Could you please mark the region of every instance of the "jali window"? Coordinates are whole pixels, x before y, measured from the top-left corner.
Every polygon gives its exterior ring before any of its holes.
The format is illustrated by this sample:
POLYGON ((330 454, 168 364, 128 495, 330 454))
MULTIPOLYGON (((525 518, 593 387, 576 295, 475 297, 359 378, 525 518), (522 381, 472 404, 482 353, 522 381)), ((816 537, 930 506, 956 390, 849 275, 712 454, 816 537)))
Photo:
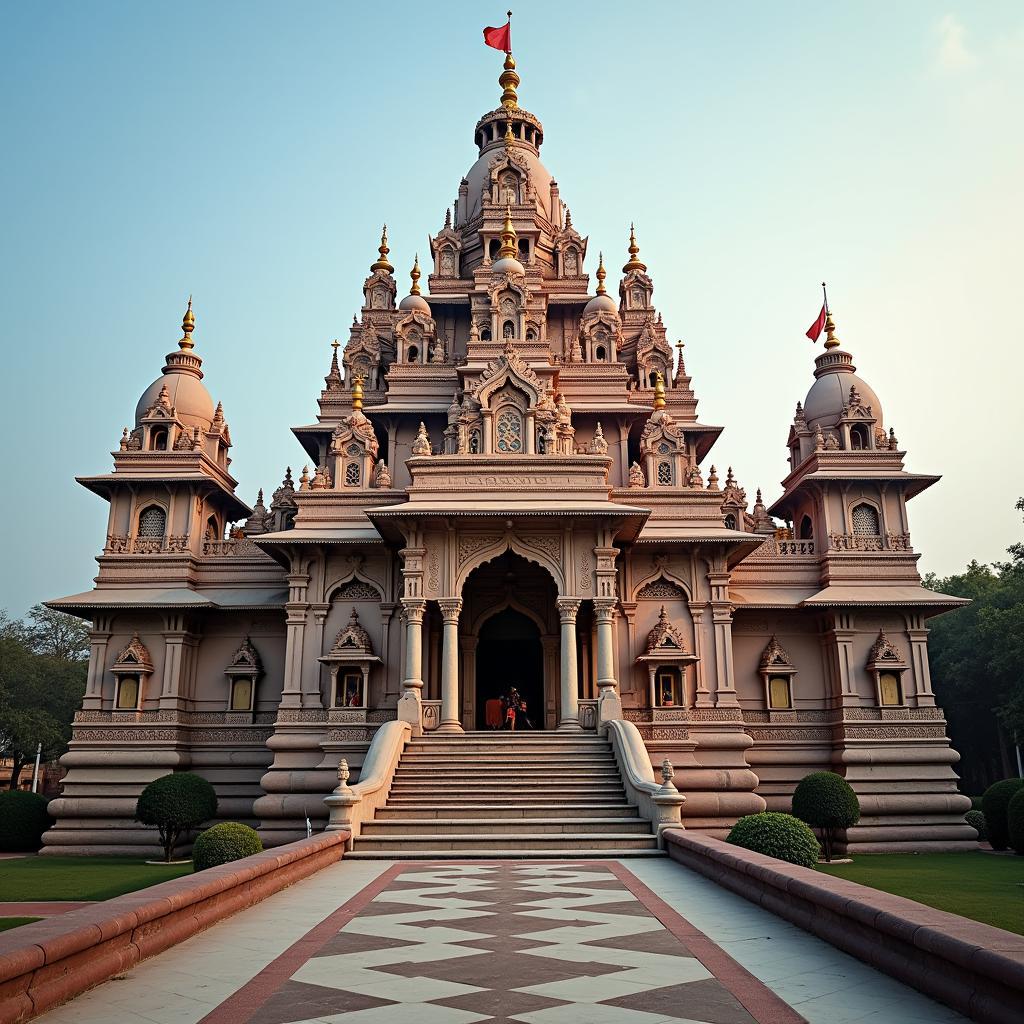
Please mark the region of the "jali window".
POLYGON ((877 510, 870 505, 862 503, 853 508, 852 512, 853 534, 860 536, 878 536, 880 532, 879 516, 877 510))
POLYGON ((358 486, 360 482, 360 467, 358 463, 353 462, 347 464, 345 472, 345 483, 349 486, 358 486))
POLYGON ((523 449, 522 433, 523 429, 522 418, 518 411, 511 409, 504 409, 497 418, 496 431, 497 451, 505 453, 520 453, 523 449))
POLYGON ((665 461, 658 463, 657 472, 658 483, 662 485, 672 485, 672 469, 670 463, 665 461))
POLYGON ((166 516, 164 510, 158 506, 149 506, 140 513, 138 534, 139 538, 163 538, 165 532, 166 516))

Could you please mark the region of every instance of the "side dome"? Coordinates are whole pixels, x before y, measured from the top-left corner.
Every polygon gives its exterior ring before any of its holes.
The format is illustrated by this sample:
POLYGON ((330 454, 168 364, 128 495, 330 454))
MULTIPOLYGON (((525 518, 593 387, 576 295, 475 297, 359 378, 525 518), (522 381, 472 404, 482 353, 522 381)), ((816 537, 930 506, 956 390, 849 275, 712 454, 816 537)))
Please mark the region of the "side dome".
POLYGON ((179 342, 179 350, 167 355, 161 377, 155 380, 143 393, 137 405, 134 424, 139 424, 146 413, 156 402, 162 388, 167 387, 169 400, 179 420, 187 426, 208 430, 211 426, 215 415, 214 404, 202 381, 202 360, 193 350, 192 334, 195 324, 195 319, 190 298, 182 324, 183 336, 179 342))
POLYGON ((877 395, 871 386, 858 376, 850 354, 840 349, 832 348, 816 358, 815 381, 808 392, 803 407, 808 426, 813 429, 818 426, 825 428, 834 426, 842 415, 843 408, 849 403, 851 387, 855 387, 864 405, 870 407, 880 429, 883 424, 883 410, 877 395))
POLYGON ((403 311, 418 311, 428 316, 432 316, 430 306, 426 299, 422 296, 419 281, 421 277, 421 271, 419 267, 417 253, 410 275, 412 283, 409 295, 405 296, 400 302, 398 308, 403 311))

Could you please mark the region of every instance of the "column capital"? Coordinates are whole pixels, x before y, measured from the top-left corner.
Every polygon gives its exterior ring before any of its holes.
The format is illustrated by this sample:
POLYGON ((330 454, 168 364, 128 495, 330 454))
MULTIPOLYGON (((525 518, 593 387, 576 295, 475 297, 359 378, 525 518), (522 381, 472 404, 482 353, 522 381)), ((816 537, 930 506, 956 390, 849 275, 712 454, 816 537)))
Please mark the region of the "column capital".
POLYGON ((561 623, 575 622, 576 618, 581 602, 579 598, 565 597, 559 597, 556 602, 561 623))
POLYGON ((595 598, 593 602, 595 617, 598 621, 611 621, 613 615, 617 604, 617 600, 613 598, 595 598))
POLYGON ((442 613, 443 620, 446 622, 457 622, 463 606, 463 599, 458 597, 453 598, 442 598, 438 599, 438 605, 442 613))
POLYGON ((408 598, 402 597, 401 603, 408 622, 422 623, 426 608, 426 600, 423 598, 408 598))

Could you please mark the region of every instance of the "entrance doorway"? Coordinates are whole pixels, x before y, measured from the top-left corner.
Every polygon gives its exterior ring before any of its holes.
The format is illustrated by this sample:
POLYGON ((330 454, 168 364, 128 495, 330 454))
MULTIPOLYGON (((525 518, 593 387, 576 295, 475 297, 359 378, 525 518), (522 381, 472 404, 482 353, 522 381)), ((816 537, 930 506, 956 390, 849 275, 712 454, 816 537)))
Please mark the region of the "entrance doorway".
MULTIPOLYGON (((506 608, 488 619, 480 629, 476 658, 476 729, 486 729, 486 701, 501 699, 514 685, 527 705, 527 716, 535 729, 543 729, 545 717, 543 652, 540 631, 530 618, 512 608, 506 608)), ((517 729, 526 728, 525 723, 517 722, 517 729)))

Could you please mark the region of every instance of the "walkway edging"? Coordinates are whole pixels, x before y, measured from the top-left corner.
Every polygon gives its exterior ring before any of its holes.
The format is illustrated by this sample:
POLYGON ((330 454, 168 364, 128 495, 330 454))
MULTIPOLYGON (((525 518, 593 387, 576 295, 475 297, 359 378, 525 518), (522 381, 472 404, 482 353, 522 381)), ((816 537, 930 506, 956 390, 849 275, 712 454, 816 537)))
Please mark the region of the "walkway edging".
POLYGON ((168 881, 91 906, 0 934, 0 1024, 20 1024, 131 968, 143 960, 166 949, 341 859, 349 834, 345 832, 322 834, 195 874, 168 881))
POLYGON ((925 906, 914 901, 748 851, 713 838, 689 831, 673 829, 663 832, 669 857, 891 976, 985 1024, 1015 1024, 1020 1021, 1020 1007, 1024 998, 1024 936, 925 906))

